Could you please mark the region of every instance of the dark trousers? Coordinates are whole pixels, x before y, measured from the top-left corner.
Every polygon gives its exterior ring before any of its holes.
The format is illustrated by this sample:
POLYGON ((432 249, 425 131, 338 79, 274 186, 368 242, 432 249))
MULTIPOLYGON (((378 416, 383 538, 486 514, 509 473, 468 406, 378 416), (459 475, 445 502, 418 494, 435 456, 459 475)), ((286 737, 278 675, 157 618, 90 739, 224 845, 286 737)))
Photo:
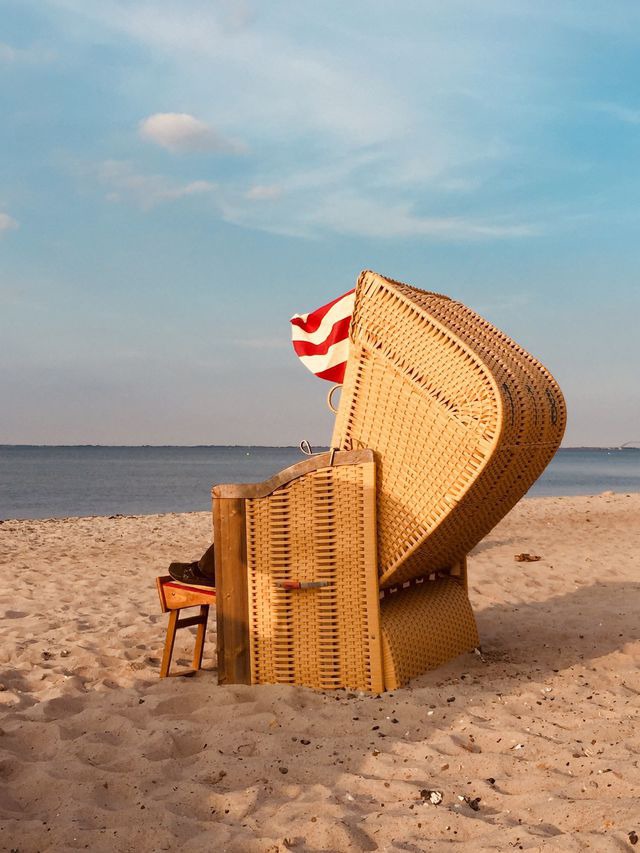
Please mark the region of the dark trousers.
POLYGON ((203 575, 215 579, 215 569, 214 548, 213 543, 203 555, 198 562, 198 566, 203 575))

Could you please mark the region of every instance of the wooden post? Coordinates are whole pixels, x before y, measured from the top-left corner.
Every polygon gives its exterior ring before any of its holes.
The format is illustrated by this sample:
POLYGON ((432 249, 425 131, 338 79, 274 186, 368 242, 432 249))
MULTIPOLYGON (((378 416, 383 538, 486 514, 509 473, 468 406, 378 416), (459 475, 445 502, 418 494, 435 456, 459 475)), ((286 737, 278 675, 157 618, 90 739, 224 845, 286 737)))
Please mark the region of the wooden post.
POLYGON ((451 567, 451 574, 452 576, 460 579, 460 582, 464 589, 468 592, 467 558, 466 554, 460 561, 451 567))
POLYGON ((218 660, 218 680, 220 684, 251 683, 246 542, 245 500, 237 498, 221 498, 214 495, 213 504, 216 577, 217 652, 218 660))

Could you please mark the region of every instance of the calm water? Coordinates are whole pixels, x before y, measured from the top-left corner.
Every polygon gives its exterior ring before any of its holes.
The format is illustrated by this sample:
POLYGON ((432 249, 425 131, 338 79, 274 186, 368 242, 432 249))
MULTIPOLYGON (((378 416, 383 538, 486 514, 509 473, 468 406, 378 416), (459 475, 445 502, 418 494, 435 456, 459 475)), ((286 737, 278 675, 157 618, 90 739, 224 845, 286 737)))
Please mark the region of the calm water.
MULTIPOLYGON (((210 509, 210 486, 215 483, 260 481, 303 458, 298 448, 248 447, 55 447, 0 446, 0 518, 39 518, 119 514, 130 515, 210 509)), ((617 492, 640 492, 640 450, 560 450, 546 471, 528 494, 534 496, 596 494, 609 490, 617 492)))

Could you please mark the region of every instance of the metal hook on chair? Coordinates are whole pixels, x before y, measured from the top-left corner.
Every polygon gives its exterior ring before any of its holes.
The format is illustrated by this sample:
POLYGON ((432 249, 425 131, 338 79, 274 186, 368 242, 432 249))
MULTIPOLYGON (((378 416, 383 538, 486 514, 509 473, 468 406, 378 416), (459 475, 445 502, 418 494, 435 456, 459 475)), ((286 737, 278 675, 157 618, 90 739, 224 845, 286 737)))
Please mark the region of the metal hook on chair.
POLYGON ((332 387, 329 392, 327 398, 327 404, 332 413, 337 414, 338 409, 333 406, 332 399, 334 392, 338 389, 342 388, 342 384, 337 384, 332 387))
POLYGON ((313 450, 308 440, 304 439, 299 443, 299 448, 303 454, 309 456, 313 455, 313 450))

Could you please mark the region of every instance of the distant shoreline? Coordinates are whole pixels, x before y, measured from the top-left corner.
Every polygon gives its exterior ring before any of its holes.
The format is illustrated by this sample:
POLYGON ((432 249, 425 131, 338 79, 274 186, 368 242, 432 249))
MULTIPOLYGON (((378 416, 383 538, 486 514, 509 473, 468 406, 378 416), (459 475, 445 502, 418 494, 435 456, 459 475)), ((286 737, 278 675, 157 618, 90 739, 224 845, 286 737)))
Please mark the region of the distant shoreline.
MULTIPOLYGON (((296 445, 277 447, 246 445, 4 445, 0 449, 0 476, 3 486, 0 496, 0 518, 55 518, 195 512, 209 508, 212 483, 261 482, 304 458, 296 445)), ((560 448, 547 468, 528 492, 529 496, 547 496, 596 495, 605 492, 640 493, 640 451, 636 448, 618 449, 560 448)), ((324 446, 316 445, 314 451, 325 450, 324 446)))

